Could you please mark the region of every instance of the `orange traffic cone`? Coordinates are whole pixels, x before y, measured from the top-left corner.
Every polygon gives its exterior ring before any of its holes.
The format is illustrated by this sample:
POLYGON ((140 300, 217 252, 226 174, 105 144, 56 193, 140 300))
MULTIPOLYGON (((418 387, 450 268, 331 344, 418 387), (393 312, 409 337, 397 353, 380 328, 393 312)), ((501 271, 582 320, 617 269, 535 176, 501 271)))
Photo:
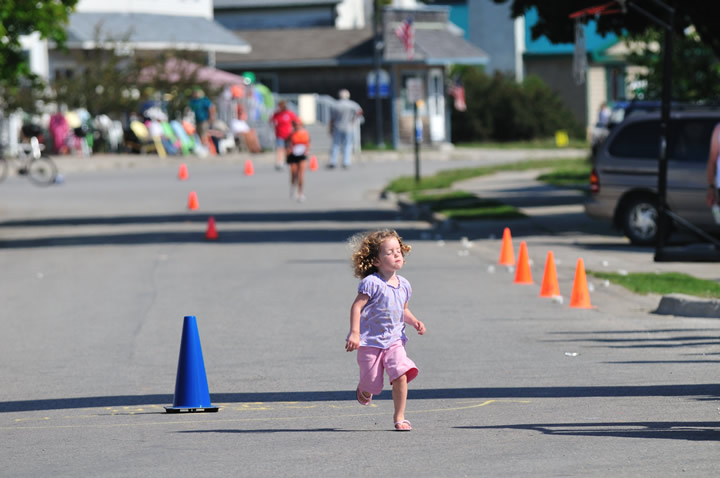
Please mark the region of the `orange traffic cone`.
POLYGON ((178 177, 181 180, 187 180, 189 177, 189 175, 187 167, 185 163, 179 164, 178 177))
POLYGON ((570 307, 589 309, 593 307, 590 302, 589 293, 583 259, 579 257, 577 263, 572 293, 570 301, 570 307))
POLYGON ((510 229, 506 227, 504 230, 500 256, 499 261, 500 265, 512 266, 515 264, 515 260, 510 229))
POLYGON ((218 233, 216 229, 215 219, 213 215, 208 218, 208 225, 206 233, 205 238, 209 240, 217 240, 218 238, 218 233))
POLYGON ((548 250, 544 272, 543 281, 541 286, 540 297, 546 297, 550 298, 560 296, 560 294, 553 252, 548 250))
POLYGON ((527 247, 525 241, 521 241, 520 248, 518 256, 518 263, 514 282, 520 284, 533 284, 529 262, 527 247))
POLYGON ((244 174, 247 176, 252 176, 254 173, 254 167, 252 161, 248 158, 245 163, 244 170, 244 174))
POLYGON ((312 171, 316 171, 318 168, 318 163, 317 159, 315 155, 314 155, 310 157, 309 162, 309 169, 312 171))
POLYGON ((188 205, 188 209, 192 210, 196 210, 199 208, 199 204, 197 195, 195 191, 191 191, 189 194, 188 205))

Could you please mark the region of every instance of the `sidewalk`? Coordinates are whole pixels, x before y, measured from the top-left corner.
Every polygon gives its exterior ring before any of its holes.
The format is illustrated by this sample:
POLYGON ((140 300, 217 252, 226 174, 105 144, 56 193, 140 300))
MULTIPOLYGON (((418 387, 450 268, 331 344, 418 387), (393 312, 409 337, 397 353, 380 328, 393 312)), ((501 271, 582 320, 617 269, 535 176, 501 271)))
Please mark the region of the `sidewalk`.
MULTIPOLYGON (((260 153, 234 152, 224 155, 201 158, 195 155, 160 158, 156 155, 145 155, 118 153, 96 154, 88 157, 68 156, 52 156, 57 163, 62 174, 69 172, 165 166, 184 162, 190 164, 203 163, 232 164, 242 164, 249 159, 254 162, 271 164, 275 157, 274 151, 260 153)), ((423 161, 483 160, 485 164, 496 164, 531 159, 542 159, 550 157, 578 157, 585 156, 587 152, 581 149, 505 149, 459 148, 442 149, 427 147, 420 149, 421 166, 423 161)), ((382 161, 414 161, 415 155, 412 149, 396 151, 378 151, 366 150, 354 155, 352 161, 356 163, 382 161)), ((321 167, 326 164, 329 156, 328 151, 311 150, 311 154, 316 155, 321 167)))
MULTIPOLYGON (((511 228, 516 253, 521 240, 527 243, 536 281, 540 283, 547 250, 553 250, 559 275, 564 275, 567 280, 572 281, 577 259, 582 258, 587 270, 621 273, 648 273, 681 272, 699 278, 720 282, 720 268, 716 262, 654 262, 654 248, 632 246, 622 233, 613 229, 610 224, 590 218, 585 214, 583 206, 584 196, 582 192, 572 189, 558 188, 536 181, 539 170, 516 172, 504 172, 457 182, 451 188, 469 192, 481 197, 495 200, 518 208, 528 218, 499 221, 450 221, 437 216, 432 219, 470 240, 475 240, 491 254, 499 254, 501 237, 498 232, 507 227, 511 228)), ((653 310, 670 315, 720 318, 720 301, 673 294, 660 297, 636 297, 647 307, 648 299, 654 302, 653 310)), ((589 277, 590 283, 597 283, 596 287, 607 287, 607 282, 589 277)))

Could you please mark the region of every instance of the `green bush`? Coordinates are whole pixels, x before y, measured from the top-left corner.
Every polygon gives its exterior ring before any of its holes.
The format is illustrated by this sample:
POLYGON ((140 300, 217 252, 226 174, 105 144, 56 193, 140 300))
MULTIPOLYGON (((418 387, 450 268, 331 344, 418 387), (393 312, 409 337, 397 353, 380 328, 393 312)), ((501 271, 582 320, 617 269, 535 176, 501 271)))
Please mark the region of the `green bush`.
POLYGON ((465 88, 467 108, 466 112, 452 111, 452 142, 503 141, 528 140, 553 136, 556 131, 562 129, 567 131, 572 138, 584 138, 584 127, 578 123, 559 97, 538 76, 530 75, 519 85, 512 77, 498 73, 490 77, 478 69, 468 68, 461 71, 460 76, 465 88))

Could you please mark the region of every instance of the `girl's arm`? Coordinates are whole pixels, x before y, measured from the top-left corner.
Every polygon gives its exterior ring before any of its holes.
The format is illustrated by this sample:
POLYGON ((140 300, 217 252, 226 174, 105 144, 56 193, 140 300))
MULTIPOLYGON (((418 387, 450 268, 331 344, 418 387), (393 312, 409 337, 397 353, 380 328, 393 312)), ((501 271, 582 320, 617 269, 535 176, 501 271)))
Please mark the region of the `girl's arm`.
POLYGON ((426 331, 424 324, 415 317, 408 307, 408 303, 406 301, 404 309, 404 314, 403 318, 405 323, 409 324, 417 330, 419 335, 423 335, 426 331))
POLYGON ((345 346, 347 353, 358 349, 359 345, 360 323, 360 317, 362 309, 367 303, 371 296, 359 292, 350 308, 350 330, 345 346))

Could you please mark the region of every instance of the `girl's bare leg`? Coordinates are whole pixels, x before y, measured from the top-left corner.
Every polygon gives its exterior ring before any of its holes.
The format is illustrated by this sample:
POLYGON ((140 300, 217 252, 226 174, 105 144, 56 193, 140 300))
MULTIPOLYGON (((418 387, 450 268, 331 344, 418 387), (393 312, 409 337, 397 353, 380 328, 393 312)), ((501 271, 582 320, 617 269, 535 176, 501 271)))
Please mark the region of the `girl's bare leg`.
POLYGON ((305 169, 306 165, 306 161, 303 160, 296 164, 297 168, 297 179, 298 195, 301 196, 303 195, 304 181, 305 169))
POLYGON ((293 195, 295 195, 295 186, 297 185, 298 181, 298 174, 297 163, 290 163, 289 166, 290 174, 291 190, 293 195))
POLYGON ((392 392, 394 407, 394 422, 396 423, 405 419, 404 415, 406 406, 408 388, 406 375, 403 375, 392 382, 392 392))

